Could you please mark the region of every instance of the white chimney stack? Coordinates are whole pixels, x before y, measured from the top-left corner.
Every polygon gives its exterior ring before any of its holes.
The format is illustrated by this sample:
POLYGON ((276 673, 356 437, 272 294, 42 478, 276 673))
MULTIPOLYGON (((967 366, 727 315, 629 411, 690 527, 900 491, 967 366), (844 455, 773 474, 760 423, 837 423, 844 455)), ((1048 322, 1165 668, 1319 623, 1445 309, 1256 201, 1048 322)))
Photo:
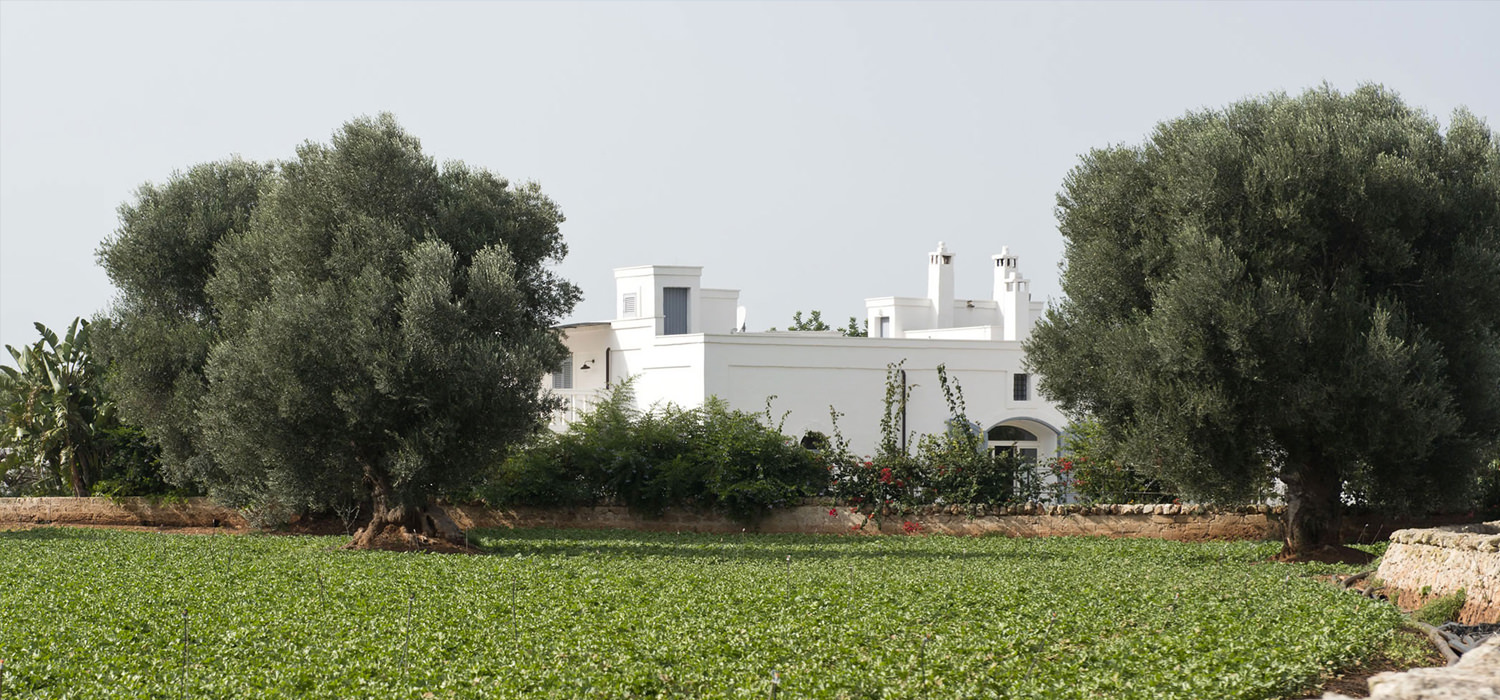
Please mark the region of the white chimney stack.
POLYGON ((954 291, 953 255, 947 251, 944 243, 940 241, 935 252, 929 253, 928 297, 931 301, 934 311, 934 328, 948 328, 953 326, 954 291))
POLYGON ((1025 280, 1019 273, 1017 256, 1011 254, 1008 247, 1002 247, 1001 253, 992 257, 995 263, 994 276, 994 299, 998 304, 1001 316, 1003 340, 1018 340, 1020 328, 1026 315, 1029 311, 1029 281, 1025 280))

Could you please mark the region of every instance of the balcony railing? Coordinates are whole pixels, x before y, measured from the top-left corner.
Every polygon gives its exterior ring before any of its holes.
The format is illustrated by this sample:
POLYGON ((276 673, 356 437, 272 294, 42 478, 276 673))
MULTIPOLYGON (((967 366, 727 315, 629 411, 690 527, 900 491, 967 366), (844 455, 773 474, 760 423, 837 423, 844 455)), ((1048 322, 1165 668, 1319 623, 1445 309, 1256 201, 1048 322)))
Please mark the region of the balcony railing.
POLYGON ((552 414, 550 422, 551 429, 555 431, 562 431, 570 424, 576 421, 584 414, 594 409, 605 397, 605 392, 597 389, 553 389, 550 393, 563 399, 563 406, 552 414))

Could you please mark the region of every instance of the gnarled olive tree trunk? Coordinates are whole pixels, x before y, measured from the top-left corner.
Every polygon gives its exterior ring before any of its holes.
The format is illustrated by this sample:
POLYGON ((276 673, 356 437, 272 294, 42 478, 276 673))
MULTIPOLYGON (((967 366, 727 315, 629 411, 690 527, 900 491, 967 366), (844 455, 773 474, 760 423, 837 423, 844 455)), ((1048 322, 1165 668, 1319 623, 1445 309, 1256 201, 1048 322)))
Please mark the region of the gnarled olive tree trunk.
POLYGON ((1354 563, 1366 563, 1371 559, 1371 555, 1342 545, 1342 483, 1339 470, 1315 457, 1293 457, 1281 477, 1286 486, 1286 508, 1284 546, 1277 558, 1286 561, 1338 561, 1354 563))
POLYGON ((391 487, 390 476, 368 464, 364 465, 365 480, 372 496, 372 516, 366 527, 358 531, 346 547, 350 549, 383 549, 404 551, 418 549, 436 549, 450 551, 467 547, 464 534, 440 506, 432 501, 413 502, 391 487))

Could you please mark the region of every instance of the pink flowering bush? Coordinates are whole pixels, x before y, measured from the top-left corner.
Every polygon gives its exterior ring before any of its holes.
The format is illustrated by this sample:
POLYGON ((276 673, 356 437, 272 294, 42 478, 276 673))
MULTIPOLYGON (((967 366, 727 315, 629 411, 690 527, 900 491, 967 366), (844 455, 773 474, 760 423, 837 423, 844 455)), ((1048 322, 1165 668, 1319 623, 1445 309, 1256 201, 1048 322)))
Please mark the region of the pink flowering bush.
POLYGON ((880 443, 875 455, 854 456, 838 428, 839 412, 830 413, 835 431, 823 456, 830 476, 829 495, 874 519, 887 512, 906 513, 914 506, 937 503, 948 504, 1000 504, 1035 495, 1016 492, 1017 475, 1027 466, 1011 455, 993 455, 987 448, 983 432, 966 417, 961 388, 949 378, 944 367, 937 367, 938 381, 950 412, 946 430, 941 435, 901 436, 898 426, 910 389, 901 385, 901 364, 889 365, 880 443))

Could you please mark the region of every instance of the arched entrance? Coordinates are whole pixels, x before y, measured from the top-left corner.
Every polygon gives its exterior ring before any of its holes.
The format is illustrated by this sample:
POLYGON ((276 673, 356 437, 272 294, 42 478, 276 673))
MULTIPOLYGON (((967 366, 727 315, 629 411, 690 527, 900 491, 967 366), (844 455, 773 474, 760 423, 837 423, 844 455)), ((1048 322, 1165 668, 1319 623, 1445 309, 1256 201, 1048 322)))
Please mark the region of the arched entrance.
POLYGON ((985 433, 987 447, 995 454, 1012 454, 1035 464, 1040 458, 1056 455, 1060 431, 1047 423, 1029 418, 1016 418, 1006 420, 991 426, 985 433))

